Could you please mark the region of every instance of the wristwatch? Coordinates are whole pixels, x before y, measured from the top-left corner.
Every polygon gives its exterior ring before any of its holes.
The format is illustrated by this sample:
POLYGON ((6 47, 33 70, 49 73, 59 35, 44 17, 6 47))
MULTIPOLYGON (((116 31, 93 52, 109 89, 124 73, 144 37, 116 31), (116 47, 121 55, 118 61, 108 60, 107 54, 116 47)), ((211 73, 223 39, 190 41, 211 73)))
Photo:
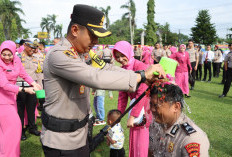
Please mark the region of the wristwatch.
POLYGON ((23 86, 22 88, 22 92, 25 92, 25 90, 23 86))
POLYGON ((135 71, 135 73, 137 73, 141 75, 141 83, 144 83, 146 80, 145 71, 143 70, 139 70, 141 71, 135 71))

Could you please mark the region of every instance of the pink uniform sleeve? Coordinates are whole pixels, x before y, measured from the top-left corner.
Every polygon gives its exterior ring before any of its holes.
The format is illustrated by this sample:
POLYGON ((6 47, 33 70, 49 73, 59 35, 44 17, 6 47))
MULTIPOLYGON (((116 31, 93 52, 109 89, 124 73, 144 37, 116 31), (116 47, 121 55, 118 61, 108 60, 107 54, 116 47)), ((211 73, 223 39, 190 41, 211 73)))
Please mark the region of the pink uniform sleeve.
POLYGON ((21 62, 17 62, 20 64, 17 66, 20 66, 20 70, 19 77, 20 77, 26 81, 27 83, 31 85, 32 81, 33 83, 34 81, 26 72, 24 68, 24 67, 21 62))
POLYGON ((0 77, 1 75, 0 80, 0 88, 1 88, 6 91, 12 92, 17 94, 19 90, 19 87, 16 85, 10 84, 4 72, 3 71, 1 67, 0 69, 0 77))
MULTIPOLYGON (((133 107, 131 112, 130 115, 134 117, 138 117, 142 108, 146 106, 147 101, 147 97, 145 96, 133 107)), ((148 87, 146 84, 142 83, 136 92, 136 100, 148 87)), ((145 111, 145 108, 144 109, 145 111)))
POLYGON ((118 110, 122 112, 120 113, 124 113, 125 110, 127 106, 128 100, 128 96, 127 92, 123 92, 121 91, 119 92, 118 101, 118 110))
POLYGON ((176 53, 174 53, 170 55, 169 58, 173 59, 177 61, 176 58, 176 53))

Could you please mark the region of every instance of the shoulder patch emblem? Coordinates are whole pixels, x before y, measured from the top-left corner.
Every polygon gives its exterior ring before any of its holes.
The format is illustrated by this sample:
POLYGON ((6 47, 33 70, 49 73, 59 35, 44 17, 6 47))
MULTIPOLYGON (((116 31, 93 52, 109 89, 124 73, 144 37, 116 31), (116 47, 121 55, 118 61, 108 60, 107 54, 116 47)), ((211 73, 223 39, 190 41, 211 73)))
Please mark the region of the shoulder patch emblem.
POLYGON ((67 56, 71 58, 76 59, 77 57, 73 52, 69 50, 66 50, 62 52, 67 56))
POLYGON ((198 143, 190 143, 186 145, 185 148, 189 155, 189 157, 200 157, 200 144, 198 143))
POLYGON ((195 132, 196 132, 196 130, 186 122, 182 124, 183 129, 184 129, 187 134, 191 134, 195 132))

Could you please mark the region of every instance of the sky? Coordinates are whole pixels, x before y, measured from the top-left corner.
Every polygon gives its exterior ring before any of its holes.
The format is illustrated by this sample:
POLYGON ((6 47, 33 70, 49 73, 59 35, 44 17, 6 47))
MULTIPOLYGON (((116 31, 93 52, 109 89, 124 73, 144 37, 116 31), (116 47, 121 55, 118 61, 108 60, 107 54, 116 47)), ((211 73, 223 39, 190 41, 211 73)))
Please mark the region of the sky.
MULTIPOLYGON (((224 1, 216 0, 155 0, 155 21, 163 25, 167 22, 170 24, 171 31, 176 33, 180 32, 186 35, 191 35, 191 29, 195 24, 195 20, 198 14, 198 11, 204 9, 208 9, 211 16, 211 21, 216 27, 217 35, 222 38, 226 38, 226 34, 231 33, 228 29, 232 27, 232 0, 222 0, 224 1)), ((122 17, 123 14, 127 12, 127 9, 122 9, 119 7, 125 4, 130 0, 19 0, 22 4, 21 8, 22 8, 25 14, 22 18, 28 23, 22 25, 31 30, 33 36, 39 32, 41 32, 40 24, 42 17, 47 17, 48 14, 53 14, 57 15, 57 24, 63 24, 63 34, 66 33, 72 11, 75 4, 85 4, 87 5, 106 8, 107 6, 111 6, 111 10, 109 12, 109 16, 111 24, 122 17)), ((138 28, 144 28, 143 25, 147 23, 147 4, 148 0, 134 0, 136 7, 136 15, 135 19, 138 28)))

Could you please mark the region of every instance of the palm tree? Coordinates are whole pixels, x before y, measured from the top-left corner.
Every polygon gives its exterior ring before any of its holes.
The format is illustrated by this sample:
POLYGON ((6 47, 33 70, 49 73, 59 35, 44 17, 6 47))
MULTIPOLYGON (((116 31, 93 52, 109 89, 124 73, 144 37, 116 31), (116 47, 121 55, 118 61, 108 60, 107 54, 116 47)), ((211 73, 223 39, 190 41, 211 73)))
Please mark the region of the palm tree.
POLYGON ((108 5, 106 9, 105 9, 101 7, 100 8, 101 11, 105 14, 106 20, 106 29, 108 29, 110 24, 110 21, 108 16, 109 14, 109 10, 112 8, 109 6, 108 5))
MULTIPOLYGON (((135 26, 136 26, 135 20, 136 10, 135 4, 133 0, 129 0, 129 2, 121 6, 121 8, 124 8, 129 10, 129 12, 126 12, 122 17, 123 19, 128 18, 128 19, 131 18, 131 25, 132 29, 131 27, 132 35, 132 39, 133 39, 135 26)), ((131 44, 133 44, 133 40, 132 42, 131 44)))
POLYGON ((55 34, 56 22, 57 15, 53 14, 52 15, 48 15, 47 18, 49 19, 50 23, 50 30, 53 30, 54 36, 55 38, 55 34))
POLYGON ((43 32, 45 28, 48 34, 48 39, 49 37, 51 28, 50 25, 51 23, 49 19, 50 18, 46 18, 42 17, 42 22, 41 20, 40 26, 42 29, 43 32))
POLYGON ((21 2, 17 1, 3 0, 1 0, 0 3, 0 21, 2 22, 4 30, 4 32, 6 39, 9 39, 10 37, 10 30, 9 32, 11 25, 11 20, 16 17, 20 14, 24 15, 24 14, 23 10, 19 7, 16 6, 20 6, 22 5, 21 2))
POLYGON ((54 31, 54 38, 57 37, 62 37, 62 29, 63 27, 61 23, 60 25, 56 25, 54 31))
POLYGON ((28 29, 23 28, 22 35, 24 39, 28 38, 30 34, 31 35, 32 34, 30 30, 28 29))

